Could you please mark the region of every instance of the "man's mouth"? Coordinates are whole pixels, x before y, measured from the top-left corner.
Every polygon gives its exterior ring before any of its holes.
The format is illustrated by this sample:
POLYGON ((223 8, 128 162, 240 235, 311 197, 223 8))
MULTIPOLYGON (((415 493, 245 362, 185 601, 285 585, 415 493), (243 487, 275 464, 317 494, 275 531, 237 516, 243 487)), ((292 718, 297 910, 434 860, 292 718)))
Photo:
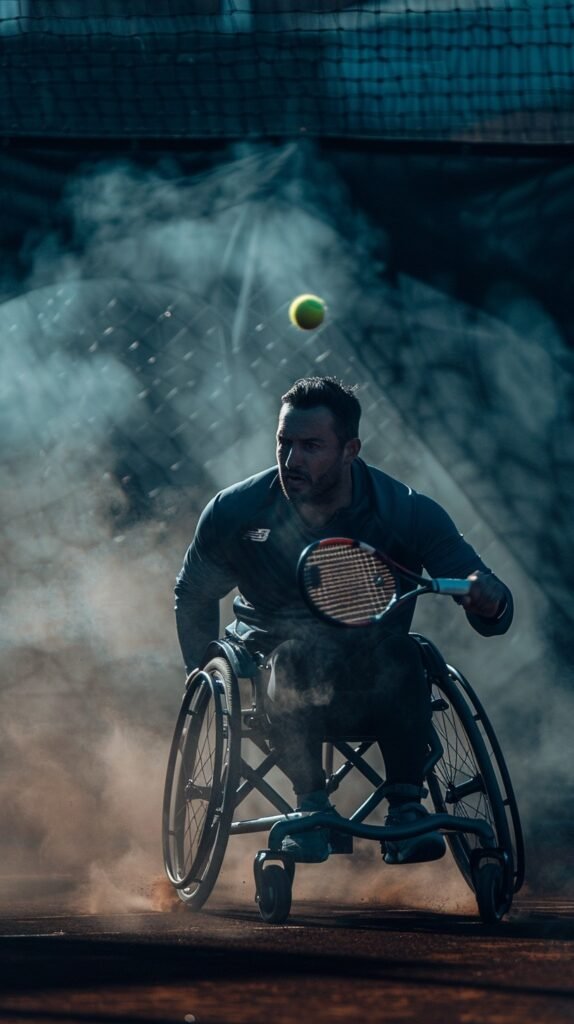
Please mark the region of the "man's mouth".
POLYGON ((305 476, 294 473, 283 474, 283 485, 286 490, 294 493, 304 489, 308 482, 308 480, 305 476))
POLYGON ((288 473, 283 475, 287 482, 294 482, 296 483, 301 482, 307 482, 307 478, 301 474, 293 473, 288 473))

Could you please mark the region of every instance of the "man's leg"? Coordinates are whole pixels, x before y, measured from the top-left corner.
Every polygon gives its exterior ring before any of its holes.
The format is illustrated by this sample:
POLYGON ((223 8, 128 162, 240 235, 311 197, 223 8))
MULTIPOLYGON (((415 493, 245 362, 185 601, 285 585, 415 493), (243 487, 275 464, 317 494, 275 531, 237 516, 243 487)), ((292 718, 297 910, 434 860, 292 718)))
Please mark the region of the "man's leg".
POLYGON ((324 691, 318 690, 309 674, 309 655, 299 641, 286 641, 277 647, 271 656, 271 671, 268 686, 266 708, 271 725, 270 737, 275 749, 279 766, 292 783, 296 794, 304 794, 324 788, 325 780, 322 763, 323 709, 327 698, 324 691))
MULTIPOLYGON (((371 733, 377 737, 384 758, 386 775, 385 794, 389 803, 388 824, 402 824, 412 822, 428 813, 422 805, 424 764, 427 756, 431 717, 430 695, 418 644, 407 635, 395 635, 383 639, 374 645, 359 644, 348 664, 353 665, 355 686, 353 690, 339 690, 326 713, 326 727, 334 734, 344 731, 350 736, 354 730, 357 735, 371 733)), ((386 863, 402 863, 436 859, 444 854, 445 846, 442 836, 436 832, 423 836, 387 844, 384 851, 386 863)))
MULTIPOLYGON (((375 690, 382 700, 377 733, 386 768, 386 795, 389 804, 388 825, 410 824, 428 815, 420 800, 427 793, 423 788, 423 770, 428 751, 431 720, 431 698, 418 643, 408 636, 396 636, 382 642, 375 650, 374 676, 375 690)), ((442 857, 446 849, 444 838, 436 831, 425 835, 384 844, 383 852, 386 863, 392 864, 428 861, 442 857)))
POLYGON ((396 802, 391 796, 393 785, 411 785, 418 788, 422 787, 424 766, 430 730, 431 712, 430 694, 418 645, 411 637, 399 635, 386 638, 374 648, 372 659, 374 701, 381 707, 377 719, 376 732, 384 759, 391 806, 396 802))
MULTIPOLYGON (((291 781, 297 798, 297 810, 307 813, 332 809, 325 788, 325 775, 322 764, 322 752, 324 729, 324 711, 331 697, 332 687, 324 678, 325 665, 321 653, 309 645, 296 641, 287 641, 276 648, 271 657, 271 668, 266 705, 270 726, 270 738, 276 754, 278 765, 291 781)), ((299 861, 322 862, 329 856, 328 832, 324 828, 283 840, 282 849, 299 861)))

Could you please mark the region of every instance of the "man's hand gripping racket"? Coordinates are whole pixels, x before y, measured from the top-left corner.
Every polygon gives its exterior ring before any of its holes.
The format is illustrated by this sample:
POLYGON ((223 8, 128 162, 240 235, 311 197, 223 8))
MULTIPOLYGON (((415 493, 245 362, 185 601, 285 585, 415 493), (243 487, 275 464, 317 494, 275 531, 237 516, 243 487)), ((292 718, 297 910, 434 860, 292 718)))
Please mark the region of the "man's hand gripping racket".
POLYGON ((411 599, 426 593, 435 593, 461 597, 471 594, 473 579, 436 579, 420 576, 405 569, 366 543, 346 538, 328 538, 313 543, 304 550, 299 560, 297 573, 301 591, 310 608, 326 621, 344 626, 362 627, 377 623, 411 599))

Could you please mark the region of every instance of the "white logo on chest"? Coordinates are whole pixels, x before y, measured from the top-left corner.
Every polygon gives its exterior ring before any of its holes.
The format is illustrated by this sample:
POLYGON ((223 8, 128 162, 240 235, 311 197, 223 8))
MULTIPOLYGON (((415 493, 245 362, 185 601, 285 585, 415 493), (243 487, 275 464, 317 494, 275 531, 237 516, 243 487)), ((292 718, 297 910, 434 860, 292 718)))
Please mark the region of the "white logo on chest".
POLYGON ((248 539, 254 542, 265 542, 268 538, 270 533, 270 529, 266 528, 258 528, 249 530, 243 535, 243 539, 248 539))

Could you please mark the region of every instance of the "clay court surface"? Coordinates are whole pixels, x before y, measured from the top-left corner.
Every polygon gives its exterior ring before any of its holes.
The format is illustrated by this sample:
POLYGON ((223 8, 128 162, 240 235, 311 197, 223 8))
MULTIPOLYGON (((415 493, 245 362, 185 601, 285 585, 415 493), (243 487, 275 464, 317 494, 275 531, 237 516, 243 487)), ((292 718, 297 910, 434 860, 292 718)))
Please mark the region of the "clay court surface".
POLYGON ((417 868, 410 878, 415 909, 405 906, 404 882, 389 889, 384 900, 343 885, 338 901, 332 889, 316 897, 323 867, 301 878, 288 923, 280 926, 264 925, 252 900, 249 877, 233 879, 237 889, 216 892, 203 912, 193 914, 174 901, 170 890, 160 879, 152 886, 147 909, 124 909, 118 893, 118 911, 94 913, 80 907, 62 885, 40 894, 37 884, 14 886, 12 898, 5 898, 0 926, 1 971, 0 1022, 140 1022, 147 1021, 254 1024, 365 1021, 483 1024, 563 1024, 574 1020, 574 901, 555 896, 518 895, 509 917, 497 928, 482 926, 464 890, 449 891, 441 901, 439 871, 433 893, 428 874, 417 868))

